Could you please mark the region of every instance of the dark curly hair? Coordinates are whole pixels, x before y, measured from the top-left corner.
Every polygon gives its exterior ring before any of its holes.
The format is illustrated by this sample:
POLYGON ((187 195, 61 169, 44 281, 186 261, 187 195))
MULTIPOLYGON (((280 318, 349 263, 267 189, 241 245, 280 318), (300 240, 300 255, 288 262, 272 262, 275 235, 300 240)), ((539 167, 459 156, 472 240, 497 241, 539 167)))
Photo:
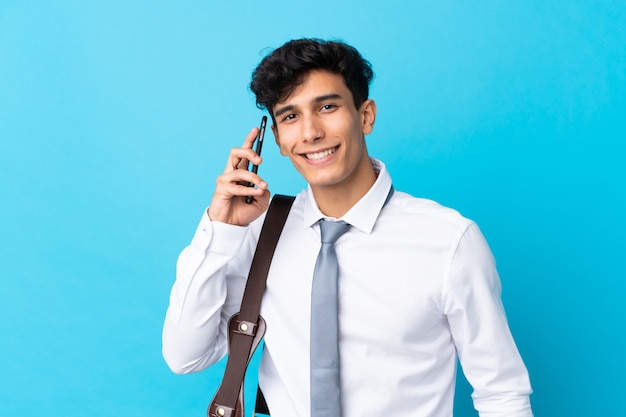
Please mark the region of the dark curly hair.
POLYGON ((353 47, 342 42, 328 41, 317 39, 299 39, 289 41, 263 58, 253 73, 250 88, 256 96, 257 107, 268 110, 273 120, 273 109, 276 104, 290 95, 302 82, 306 74, 313 70, 325 70, 342 76, 347 87, 351 92, 357 110, 364 101, 368 99, 369 91, 369 86, 374 76, 370 63, 353 47))

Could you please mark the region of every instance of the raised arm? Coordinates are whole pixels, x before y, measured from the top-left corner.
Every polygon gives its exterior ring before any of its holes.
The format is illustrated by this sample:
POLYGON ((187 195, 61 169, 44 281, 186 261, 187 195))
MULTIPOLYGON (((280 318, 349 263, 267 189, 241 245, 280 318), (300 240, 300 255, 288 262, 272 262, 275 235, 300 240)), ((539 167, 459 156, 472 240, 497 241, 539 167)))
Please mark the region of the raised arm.
POLYGON ((248 272, 270 195, 266 184, 258 175, 247 170, 249 160, 258 166, 262 161, 251 148, 258 131, 255 127, 248 135, 242 147, 231 149, 225 171, 217 178, 215 191, 209 209, 204 213, 190 245, 183 250, 178 259, 176 271, 176 280, 171 291, 170 302, 166 315, 163 331, 163 355, 170 368, 177 373, 188 373, 202 370, 221 359, 227 352, 227 324, 230 317, 239 310, 248 272), (249 205, 245 200, 245 196, 253 196, 253 201, 249 205), (256 188, 248 186, 251 182, 256 188))

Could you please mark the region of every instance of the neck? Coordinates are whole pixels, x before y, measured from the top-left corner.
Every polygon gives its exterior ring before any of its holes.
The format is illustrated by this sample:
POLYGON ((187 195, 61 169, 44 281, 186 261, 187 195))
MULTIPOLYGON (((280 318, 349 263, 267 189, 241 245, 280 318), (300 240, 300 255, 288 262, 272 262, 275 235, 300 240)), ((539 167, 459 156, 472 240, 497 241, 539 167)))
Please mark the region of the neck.
POLYGON ((343 181, 337 184, 322 186, 311 186, 312 191, 320 211, 326 216, 336 218, 340 218, 352 208, 370 189, 376 181, 377 175, 368 157, 367 162, 361 165, 361 167, 353 174, 359 181, 343 181))

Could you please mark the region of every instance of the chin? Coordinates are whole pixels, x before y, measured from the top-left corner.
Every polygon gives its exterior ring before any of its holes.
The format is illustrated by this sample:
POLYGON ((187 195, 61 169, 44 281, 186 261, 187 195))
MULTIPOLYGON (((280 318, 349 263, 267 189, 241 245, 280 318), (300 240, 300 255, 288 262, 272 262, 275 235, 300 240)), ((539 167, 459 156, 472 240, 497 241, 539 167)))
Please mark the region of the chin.
POLYGON ((312 178, 306 181, 312 186, 315 187, 327 187, 334 186, 340 183, 341 181, 342 180, 336 178, 322 177, 323 178, 318 177, 316 178, 312 178))

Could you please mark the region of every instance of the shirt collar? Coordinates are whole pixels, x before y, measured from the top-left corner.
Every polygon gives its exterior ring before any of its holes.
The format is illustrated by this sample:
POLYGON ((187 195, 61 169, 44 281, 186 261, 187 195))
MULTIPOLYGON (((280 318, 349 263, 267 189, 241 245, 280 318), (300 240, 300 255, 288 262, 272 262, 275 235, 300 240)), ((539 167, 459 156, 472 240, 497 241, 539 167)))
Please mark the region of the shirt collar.
MULTIPOLYGON (((392 184, 391 178, 384 164, 377 159, 371 158, 372 165, 377 174, 377 179, 370 189, 346 214, 339 219, 368 234, 370 234, 391 190, 392 184)), ((303 220, 304 220, 304 228, 311 227, 321 219, 325 218, 329 218, 322 213, 318 207, 311 188, 309 184, 307 189, 303 220)))

